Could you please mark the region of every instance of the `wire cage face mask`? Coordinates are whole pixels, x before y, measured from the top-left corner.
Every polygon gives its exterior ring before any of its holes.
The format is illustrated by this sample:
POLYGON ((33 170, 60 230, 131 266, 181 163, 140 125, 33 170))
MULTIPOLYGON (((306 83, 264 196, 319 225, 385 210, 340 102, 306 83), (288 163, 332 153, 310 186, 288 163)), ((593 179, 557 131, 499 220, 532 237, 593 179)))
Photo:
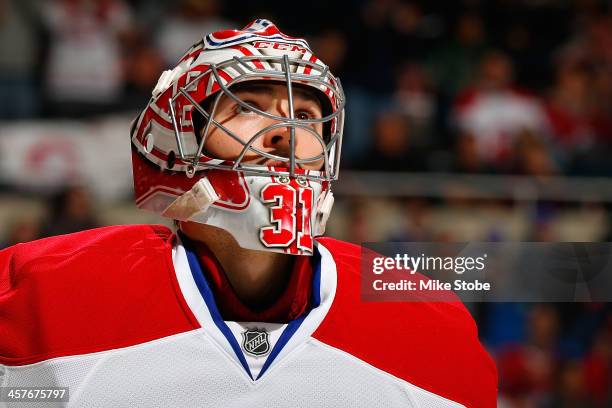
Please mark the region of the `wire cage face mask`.
POLYGON ((235 56, 230 60, 214 64, 181 87, 168 103, 180 161, 187 164, 187 174, 206 168, 240 171, 250 174, 296 177, 296 173, 305 178, 331 181, 337 179, 342 139, 345 99, 339 80, 330 73, 328 67, 311 61, 291 57, 284 55, 235 56), (281 84, 285 87, 288 106, 288 116, 281 116, 262 110, 243 100, 232 91, 233 86, 250 82, 281 84), (268 119, 273 122, 251 135, 238 135, 216 120, 217 109, 223 96, 229 98, 243 109, 268 119), (213 126, 241 145, 242 149, 234 161, 229 161, 207 156, 205 146, 213 126), (295 117, 295 87, 310 89, 319 94, 323 109, 323 117, 302 119, 295 117), (289 149, 286 155, 265 151, 254 146, 261 137, 278 129, 289 129, 289 149), (201 130, 194 126, 195 112, 191 111, 191 120, 186 120, 193 130, 197 146, 188 148, 183 144, 182 130, 185 118, 177 114, 182 99, 186 99, 204 120, 201 130), (296 133, 298 129, 310 137, 320 148, 320 153, 310 157, 298 157, 296 133), (206 80, 208 89, 219 89, 211 98, 208 111, 191 94, 206 80), (248 154, 264 160, 268 159, 283 164, 272 168, 243 161, 248 154), (322 160, 322 171, 298 171, 322 160), (229 72, 238 73, 229 81, 221 74, 229 72), (315 130, 315 124, 321 124, 323 135, 315 130))
POLYGON ((173 69, 163 73, 147 106, 134 123, 132 130, 132 155, 136 206, 176 220, 192 221, 221 228, 231 233, 242 248, 304 255, 313 254, 313 238, 322 235, 334 201, 329 182, 337 179, 342 139, 345 99, 341 84, 325 64, 313 55, 306 41, 284 35, 268 20, 257 20, 241 30, 229 30, 209 34, 191 48, 173 69), (259 107, 242 100, 236 88, 263 83, 283 86, 274 90, 276 97, 282 96, 284 106, 282 110, 273 110, 259 107), (262 120, 252 134, 236 134, 219 116, 219 106, 225 99, 262 120), (322 117, 300 117, 296 112, 297 88, 309 90, 321 104, 322 117), (228 142, 239 147, 236 156, 230 160, 212 157, 206 146, 212 131, 215 137, 226 137, 228 142), (262 148, 264 137, 282 129, 285 143, 282 150, 262 148), (302 150, 305 137, 311 142, 309 157, 302 150))

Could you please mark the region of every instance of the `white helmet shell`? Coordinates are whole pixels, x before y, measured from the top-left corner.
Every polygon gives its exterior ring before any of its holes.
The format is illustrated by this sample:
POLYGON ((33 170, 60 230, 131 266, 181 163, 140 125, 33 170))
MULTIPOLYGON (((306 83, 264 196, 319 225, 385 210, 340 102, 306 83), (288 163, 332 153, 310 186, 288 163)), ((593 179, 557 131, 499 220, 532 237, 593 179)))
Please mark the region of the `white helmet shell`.
POLYGON ((175 68, 162 74, 147 106, 134 123, 132 131, 133 164, 136 202, 138 206, 177 220, 189 220, 222 228, 231 233, 243 248, 305 255, 312 254, 313 238, 322 234, 333 203, 330 184, 338 174, 345 99, 339 80, 330 73, 328 67, 313 55, 306 41, 284 35, 268 20, 257 20, 241 30, 226 30, 207 35, 186 53, 175 68), (247 81, 272 81, 286 85, 291 107, 292 90, 295 85, 310 87, 328 102, 324 117, 315 119, 297 119, 291 111, 288 118, 259 110, 243 101, 232 92, 232 86, 247 81), (288 158, 253 147, 253 142, 267 131, 278 127, 289 128, 293 139, 297 128, 311 133, 321 146, 322 153, 315 157, 296 157, 293 143, 288 158), (215 108, 222 95, 229 97, 245 108, 273 120, 273 124, 244 140, 215 120, 215 108), (220 128, 230 137, 244 145, 241 154, 232 161, 207 156, 204 147, 209 130, 212 126, 220 128), (241 161, 247 152, 284 164, 272 166, 257 165, 241 161), (304 170, 303 165, 318 160, 324 163, 321 171, 304 170), (325 134, 318 134, 311 125, 316 122, 324 124, 325 134), (198 114, 205 122, 199 130, 194 120, 198 114), (201 103, 208 99, 211 109, 204 109, 201 103))

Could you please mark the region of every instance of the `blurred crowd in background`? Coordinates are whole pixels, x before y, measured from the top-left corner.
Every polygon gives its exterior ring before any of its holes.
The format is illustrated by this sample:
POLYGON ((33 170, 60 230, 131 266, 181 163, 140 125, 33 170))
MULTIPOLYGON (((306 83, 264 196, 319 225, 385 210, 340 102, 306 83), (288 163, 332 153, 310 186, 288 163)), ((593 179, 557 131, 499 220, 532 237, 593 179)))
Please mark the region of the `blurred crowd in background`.
POLYGON ((256 16, 267 16, 290 34, 306 35, 319 55, 343 81, 349 98, 347 132, 351 136, 344 155, 346 167, 372 170, 450 171, 454 172, 589 175, 612 175, 612 166, 607 158, 612 142, 612 20, 607 3, 594 0, 566 1, 556 0, 421 2, 390 0, 343 2, 311 1, 303 13, 270 1, 227 3, 211 0, 155 1, 122 0, 0 0, 0 118, 79 117, 141 108, 147 101, 161 71, 175 64, 184 51, 204 33, 223 28, 241 26, 256 16))
MULTIPOLYGON (((594 0, 496 0, 428 1, 370 0, 347 2, 312 1, 295 5, 267 0, 252 2, 226 2, 211 0, 0 0, 0 119, 6 124, 26 121, 83 120, 111 114, 134 114, 145 106, 161 72, 173 66, 186 49, 206 33, 219 29, 238 28, 257 18, 269 18, 289 35, 306 36, 316 53, 342 79, 348 101, 343 161, 345 170, 428 173, 529 176, 544 183, 551 177, 612 177, 612 3, 594 0)), ((482 338, 497 361, 500 376, 500 407, 612 407, 612 312, 609 304, 471 304, 482 338)), ((367 190, 340 197, 329 233, 354 242, 394 240, 416 241, 519 240, 548 241, 611 241, 610 203, 591 195, 587 200, 540 200, 524 205, 511 197, 483 200, 453 191, 439 197, 370 198, 367 190)), ((122 221, 99 207, 87 187, 70 185, 45 197, 38 211, 13 217, 3 228, 5 245, 122 221)), ((5 198, 24 194, 11 186, 1 186, 5 198)))

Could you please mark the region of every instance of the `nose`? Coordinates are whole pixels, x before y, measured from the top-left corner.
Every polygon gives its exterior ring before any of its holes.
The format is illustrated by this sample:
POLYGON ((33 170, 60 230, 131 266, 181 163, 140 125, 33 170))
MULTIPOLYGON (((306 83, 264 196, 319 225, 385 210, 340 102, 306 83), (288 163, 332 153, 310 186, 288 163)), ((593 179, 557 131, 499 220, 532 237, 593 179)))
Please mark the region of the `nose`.
MULTIPOLYGON (((263 135, 263 147, 271 151, 275 151, 280 155, 287 157, 291 150, 291 129, 288 125, 270 130, 263 135)), ((296 145, 297 143, 297 137, 296 139, 296 145)))
MULTIPOLYGON (((291 126, 283 126, 271 130, 265 133, 263 137, 263 147, 277 152, 280 155, 288 157, 291 151, 291 126)), ((283 117, 290 117, 289 112, 289 105, 286 99, 279 98, 274 105, 274 109, 271 113, 283 117)), ((297 128, 295 132, 295 143, 297 146, 297 128)), ((277 123, 279 122, 273 121, 270 123, 277 123)))

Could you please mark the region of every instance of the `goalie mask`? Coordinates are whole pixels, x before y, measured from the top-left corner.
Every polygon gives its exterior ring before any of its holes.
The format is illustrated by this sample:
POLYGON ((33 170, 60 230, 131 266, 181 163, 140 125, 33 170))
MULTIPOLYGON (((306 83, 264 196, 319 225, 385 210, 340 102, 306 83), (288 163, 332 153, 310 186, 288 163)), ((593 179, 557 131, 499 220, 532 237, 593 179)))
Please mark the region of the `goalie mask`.
POLYGON ((284 35, 268 20, 257 20, 241 30, 226 30, 207 35, 183 56, 176 67, 162 74, 149 103, 133 124, 131 138, 136 205, 179 221, 192 221, 221 228, 229 232, 242 248, 310 256, 313 251, 313 238, 322 234, 334 200, 329 185, 338 176, 345 98, 338 79, 331 74, 328 67, 313 54, 305 40, 284 35), (264 87, 282 101, 282 108, 262 106, 244 99, 244 90, 254 86, 264 87), (219 115, 228 106, 239 114, 255 115, 261 125, 248 134, 219 115), (319 109, 316 115, 301 114, 295 105, 305 96, 315 100, 319 109), (238 147, 230 158, 216 153, 214 149, 220 143, 238 147), (271 144, 262 141, 282 139, 284 143, 271 144))

